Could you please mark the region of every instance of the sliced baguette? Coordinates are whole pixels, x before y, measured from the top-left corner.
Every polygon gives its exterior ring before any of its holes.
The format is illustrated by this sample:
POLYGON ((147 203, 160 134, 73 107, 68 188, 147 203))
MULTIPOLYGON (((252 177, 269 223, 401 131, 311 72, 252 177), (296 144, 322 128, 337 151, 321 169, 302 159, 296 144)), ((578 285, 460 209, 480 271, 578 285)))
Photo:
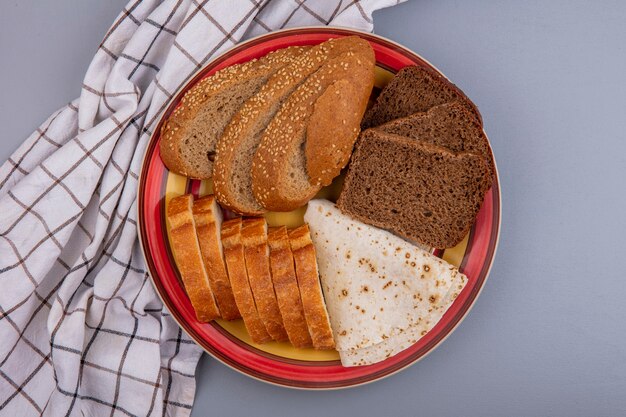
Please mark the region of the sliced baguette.
POLYGON ((465 152, 455 154, 444 148, 409 138, 382 132, 376 129, 367 129, 361 136, 355 149, 337 205, 342 212, 365 223, 390 230, 407 239, 435 248, 445 248, 452 247, 459 243, 469 231, 483 202, 485 194, 492 183, 487 163, 482 155, 465 152))
POLYGON ((312 346, 312 341, 308 331, 295 271, 294 266, 294 262, 287 231, 285 226, 270 228, 268 235, 268 242, 271 250, 270 255, 270 261, 273 284, 280 311, 289 340, 295 347, 300 348, 312 346))
POLYGON ((422 66, 408 66, 401 69, 382 91, 373 106, 366 112, 362 122, 362 129, 378 126, 397 118, 404 117, 417 112, 424 112, 437 105, 456 101, 461 103, 476 116, 477 120, 482 124, 482 119, 477 108, 467 96, 457 87, 436 71, 422 66))
POLYGON ((276 341, 282 341, 288 338, 280 312, 272 281, 269 260, 269 247, 267 241, 267 224, 264 218, 248 218, 243 220, 241 236, 244 249, 245 265, 247 270, 249 281, 260 318, 272 339, 276 341))
POLYGON ((202 257, 209 279, 210 284, 222 318, 226 320, 232 320, 242 318, 235 302, 223 257, 223 250, 220 233, 223 217, 222 213, 213 195, 207 196, 196 200, 193 204, 193 214, 198 238, 200 245, 202 257))
POLYGON ((253 342, 261 344, 270 341, 271 337, 267 332, 264 325, 259 316, 247 275, 244 252, 241 236, 242 226, 242 222, 241 218, 236 218, 223 222, 222 226, 221 235, 227 269, 235 300, 249 334, 253 342))
MULTIPOLYGON (((317 152, 315 143, 327 143, 328 139, 319 138, 322 134, 327 135, 334 133, 334 126, 325 126, 317 123, 307 130, 311 119, 317 120, 317 113, 333 111, 340 120, 353 123, 340 131, 349 134, 338 141, 342 150, 338 165, 335 159, 327 160, 328 168, 334 174, 338 173, 352 151, 352 144, 356 137, 353 133, 359 128, 360 112, 364 109, 363 98, 369 97, 373 81, 374 55, 368 43, 363 53, 347 53, 340 57, 330 61, 303 83, 289 98, 267 127, 252 163, 252 190, 257 201, 268 210, 277 211, 291 211, 303 205, 315 195, 322 185, 322 180, 327 184, 331 176, 325 176, 321 169, 317 178, 310 178, 307 170, 306 151, 308 134, 314 136, 312 131, 317 131, 317 137, 313 146, 308 148, 309 154, 317 152), (356 85, 359 89, 358 100, 352 101, 350 106, 335 106, 331 109, 315 105, 318 99, 328 100, 323 93, 330 87, 332 94, 342 94, 342 90, 356 85), (332 131, 320 133, 324 129, 332 131), (348 83, 338 82, 346 79, 348 83), (342 110, 347 114, 339 114, 342 110)), ((316 161, 315 169, 319 169, 319 163, 324 164, 324 153, 316 161)))
POLYGON ((224 206, 238 213, 248 215, 261 215, 265 210, 256 200, 252 192, 252 180, 250 174, 256 149, 261 141, 262 134, 281 106, 302 83, 329 61, 348 53, 354 53, 371 48, 367 42, 357 37, 356 36, 333 39, 313 47, 293 61, 291 65, 281 68, 260 88, 259 92, 250 98, 233 117, 218 142, 214 173, 214 188, 219 201, 224 206))
POLYGON ((433 107, 426 112, 417 113, 385 123, 375 128, 385 132, 413 138, 420 141, 429 143, 443 147, 455 153, 468 152, 483 155, 489 167, 489 178, 493 177, 495 170, 493 159, 488 140, 479 121, 474 114, 467 109, 466 105, 459 102, 452 102, 433 107))
POLYGON ((305 224, 289 232, 290 245, 293 253, 297 278, 305 316, 313 345, 317 349, 333 349, 335 344, 331 327, 320 283, 315 249, 312 242, 308 225, 305 224))
POLYGON ((246 100, 255 93, 277 70, 286 65, 308 48, 304 47, 291 47, 278 50, 256 60, 227 67, 202 80, 185 94, 180 104, 174 111, 163 126, 161 132, 160 150, 163 163, 173 172, 193 178, 208 179, 212 176, 216 142, 223 132, 224 128, 246 100))
POLYGON ((188 194, 173 198, 169 203, 167 209, 167 218, 169 226, 169 235, 175 261, 186 291, 199 321, 206 322, 219 318, 220 314, 217 306, 202 259, 194 222, 192 211, 193 196, 188 194))

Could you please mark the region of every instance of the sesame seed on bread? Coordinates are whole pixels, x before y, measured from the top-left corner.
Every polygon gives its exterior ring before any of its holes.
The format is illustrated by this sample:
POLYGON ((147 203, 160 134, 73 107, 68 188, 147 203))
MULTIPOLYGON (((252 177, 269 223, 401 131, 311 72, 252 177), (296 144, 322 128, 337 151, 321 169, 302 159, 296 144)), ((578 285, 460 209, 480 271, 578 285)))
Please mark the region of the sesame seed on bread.
POLYGON ((255 198, 252 192, 252 182, 251 173, 253 158, 265 130, 284 103, 302 83, 329 61, 345 54, 363 49, 367 42, 354 36, 330 40, 314 46, 294 60, 291 64, 280 69, 251 97, 245 102, 226 127, 223 134, 218 141, 213 176, 215 193, 221 204, 233 211, 247 215, 260 215, 266 210, 255 198))
MULTIPOLYGON (((375 59, 370 44, 362 40, 361 47, 358 51, 350 51, 337 58, 330 60, 296 89, 283 105, 265 131, 252 162, 252 189, 255 198, 265 209, 275 211, 290 211, 303 205, 317 193, 324 183, 328 183, 329 177, 338 174, 352 150, 352 144, 356 137, 354 129, 358 130, 364 98, 369 97, 373 83, 375 59), (321 138, 320 130, 325 130, 324 134, 332 135, 336 131, 342 136, 337 141, 343 155, 336 159, 334 154, 317 149, 323 157, 316 159, 317 165, 312 166, 313 170, 319 170, 319 176, 310 179, 307 167, 307 143, 309 134, 315 133, 315 143, 328 143, 328 138, 321 138), (329 96, 355 86, 358 91, 351 103, 330 107, 317 105, 318 100, 329 101, 323 94, 330 88, 329 96), (350 124, 336 130, 337 126, 320 124, 319 112, 336 112, 338 119, 350 124), (325 165, 331 174, 321 172, 325 165), (316 125, 310 125, 310 120, 316 120, 316 125), (325 159, 326 154, 333 157, 325 159), (348 80, 342 84, 341 80, 348 80)), ((309 147, 308 152, 316 152, 315 148, 309 147)), ((326 120, 335 120, 332 116, 326 120)))
POLYGON ((227 67, 200 81, 184 95, 179 105, 164 124, 161 130, 160 152, 162 160, 168 169, 176 173, 193 178, 204 179, 211 178, 212 174, 216 142, 235 112, 240 108, 244 101, 255 93, 275 71, 288 64, 309 47, 291 47, 278 50, 259 59, 227 67))

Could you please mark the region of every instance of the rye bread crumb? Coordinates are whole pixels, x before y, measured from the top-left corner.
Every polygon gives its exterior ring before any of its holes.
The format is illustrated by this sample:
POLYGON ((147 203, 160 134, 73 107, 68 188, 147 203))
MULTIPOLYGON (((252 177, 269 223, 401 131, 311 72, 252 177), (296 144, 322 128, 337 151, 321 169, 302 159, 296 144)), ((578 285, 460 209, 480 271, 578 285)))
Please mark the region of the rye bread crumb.
POLYGON ((424 112, 437 105, 457 101, 462 103, 467 109, 473 113, 482 126, 482 119, 477 108, 461 90, 436 71, 420 66, 409 66, 401 69, 382 91, 373 106, 366 112, 361 125, 362 129, 378 126, 397 118, 404 117, 417 112, 424 112))
POLYGON ((436 106, 425 112, 416 113, 402 118, 396 119, 376 127, 377 130, 408 137, 445 148, 454 153, 469 152, 482 155, 489 166, 489 177, 492 178, 495 173, 495 167, 489 143, 481 125, 474 113, 469 111, 465 105, 460 102, 453 102, 436 106))
POLYGON ((420 142, 413 139, 369 129, 361 135, 352 157, 343 190, 337 204, 344 213, 366 223, 390 230, 410 240, 436 248, 452 247, 459 243, 469 231, 483 202, 485 194, 491 183, 488 166, 482 156, 466 152, 455 154, 439 146, 420 142))

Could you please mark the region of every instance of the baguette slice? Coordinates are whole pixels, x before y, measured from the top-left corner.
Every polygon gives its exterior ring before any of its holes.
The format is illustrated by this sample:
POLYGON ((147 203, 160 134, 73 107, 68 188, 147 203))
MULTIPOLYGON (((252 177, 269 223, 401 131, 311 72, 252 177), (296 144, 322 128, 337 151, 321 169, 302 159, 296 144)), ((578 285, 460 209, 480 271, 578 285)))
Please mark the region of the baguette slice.
POLYGON ((420 66, 409 66, 401 69, 382 91, 373 106, 366 112, 361 125, 363 129, 378 126, 397 118, 404 117, 417 112, 424 112, 437 105, 456 101, 462 103, 476 118, 482 126, 482 118, 477 108, 467 96, 457 87, 437 72, 428 68, 420 66))
POLYGON ((375 59, 369 43, 362 53, 347 53, 340 57, 330 61, 314 74, 291 95, 268 126, 259 145, 252 164, 252 190, 257 201, 268 210, 277 211, 291 211, 303 205, 319 191, 323 183, 328 183, 348 159, 358 132, 360 118, 364 109, 364 101, 369 97, 373 83, 375 59), (311 119, 318 120, 319 113, 336 112, 335 116, 351 125, 336 131, 347 136, 336 139, 340 150, 340 157, 327 159, 326 154, 320 153, 321 158, 311 160, 317 165, 310 166, 318 176, 310 179, 307 169, 307 146, 309 154, 321 152, 318 145, 330 141, 319 136, 334 134, 336 127, 317 123, 310 125, 311 119), (341 95, 345 89, 355 87, 360 88, 355 100, 351 101, 351 105, 329 107, 315 105, 319 98, 326 102, 328 98, 323 95, 330 87, 331 95, 341 95), (332 174, 326 176, 320 166, 326 166, 332 174), (313 138, 311 146, 307 145, 309 135, 313 138))
POLYGON ((269 247, 267 241, 267 224, 264 218, 249 218, 243 220, 241 236, 244 249, 245 265, 247 270, 250 286, 252 290, 260 319, 264 324, 267 331, 274 341, 279 341, 288 340, 288 338, 280 312, 273 285, 271 276, 269 258, 269 247))
POLYGON ((202 260, 200 248, 197 237, 192 211, 193 195, 187 194, 172 199, 169 203, 167 209, 167 216, 169 227, 169 234, 175 260, 186 291, 196 314, 197 319, 202 322, 208 322, 219 317, 220 313, 212 292, 207 274, 202 260))
POLYGON ((193 215, 196 227, 196 231, 200 245, 202 257, 217 304, 222 318, 226 320, 232 320, 242 318, 235 302, 223 257, 223 249, 220 237, 220 232, 223 219, 222 213, 213 195, 210 195, 196 200, 193 205, 193 215))
POLYGON ((294 266, 294 262, 287 231, 285 226, 270 228, 268 235, 268 242, 271 248, 270 257, 270 261, 273 283, 279 307, 287 333, 289 340, 295 347, 300 348, 308 347, 312 346, 312 341, 308 331, 295 271, 294 266))
POLYGON ((469 111, 465 105, 459 102, 454 102, 436 106, 425 112, 417 113, 385 123, 376 127, 377 130, 408 137, 443 147, 455 153, 468 152, 483 155, 489 167, 489 177, 493 177, 495 170, 493 159, 488 140, 479 121, 473 113, 469 111))
POLYGON ((181 104, 177 107, 163 126, 161 132, 160 150, 163 163, 173 172, 193 178, 207 179, 212 177, 216 143, 227 124, 247 99, 254 94, 277 70, 293 61, 297 57, 309 47, 291 47, 272 52, 260 59, 227 67, 202 80, 186 93, 182 99, 181 104))
POLYGON ((482 155, 464 152, 455 154, 444 148, 405 137, 381 132, 376 129, 368 129, 361 135, 351 161, 337 205, 342 212, 365 223, 390 230, 407 239, 436 248, 452 247, 459 243, 469 231, 483 202, 485 194, 491 184, 488 165, 482 155))
POLYGON ((244 249, 241 238, 242 224, 241 218, 236 218, 224 222, 222 225, 221 236, 224 250, 224 254, 228 272, 235 300, 249 334, 253 342, 261 344, 270 341, 271 337, 267 332, 263 323, 260 319, 249 282, 245 262, 244 249))
POLYGON ((307 324, 312 340, 314 348, 319 349, 333 349, 335 344, 329 319, 321 288, 316 257, 316 252, 312 242, 308 225, 306 224, 288 232, 292 251, 295 263, 297 278, 305 316, 307 324))
MULTIPOLYGON (((258 215, 266 211, 256 200, 252 192, 252 183, 251 172, 254 156, 264 131, 281 106, 301 84, 330 60, 349 53, 359 53, 364 50, 372 50, 368 42, 355 36, 328 40, 317 45, 302 54, 289 65, 278 70, 257 93, 250 98, 233 117, 218 142, 214 173, 214 188, 218 199, 222 205, 238 213, 246 215, 258 215)), ((350 137, 354 136, 354 132, 348 132, 350 137)), ((367 88, 367 84, 359 88, 367 88)))

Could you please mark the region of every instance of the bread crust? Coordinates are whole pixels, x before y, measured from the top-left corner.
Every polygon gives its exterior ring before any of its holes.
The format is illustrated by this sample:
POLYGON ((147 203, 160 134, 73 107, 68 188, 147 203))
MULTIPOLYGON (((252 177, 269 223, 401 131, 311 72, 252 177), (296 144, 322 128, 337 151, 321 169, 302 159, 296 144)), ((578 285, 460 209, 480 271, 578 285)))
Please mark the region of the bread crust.
POLYGON ((308 328, 312 339, 313 345, 316 349, 333 349, 335 344, 331 327, 322 292, 317 265, 315 249, 311 240, 309 228, 306 224, 288 232, 292 251, 295 263, 297 278, 308 328))
POLYGON ((308 331, 295 271, 294 262, 287 231, 285 225, 280 227, 270 228, 268 235, 268 242, 271 250, 270 255, 271 275, 279 307, 287 333, 289 340, 295 347, 300 348, 308 347, 312 346, 312 341, 308 331))
POLYGON ((351 156, 353 147, 360 132, 360 124, 368 103, 369 98, 374 82, 374 64, 371 65, 371 78, 357 81, 355 80, 341 79, 330 85, 315 103, 306 131, 306 163, 307 171, 311 184, 328 186, 347 164, 351 156))
MULTIPOLYGON (((306 168, 306 157, 300 146, 302 139, 307 142, 307 127, 314 112, 318 113, 314 119, 319 121, 323 117, 318 114, 325 110, 315 106, 316 102, 328 87, 341 80, 348 80, 349 84, 339 83, 330 91, 341 91, 344 87, 352 85, 360 89, 358 96, 369 96, 373 79, 374 56, 370 44, 363 40, 362 48, 355 52, 347 52, 341 56, 329 61, 301 85, 289 98, 281 108, 266 130, 253 160, 252 177, 253 192, 256 199, 266 209, 274 211, 290 211, 303 205, 315 195, 322 185, 321 171, 320 166, 328 166, 329 172, 336 172, 340 170, 334 162, 324 162, 324 153, 319 153, 314 169, 320 169, 320 177, 314 178, 312 184, 306 168), (300 189, 295 189, 290 170, 294 170, 292 162, 297 158, 303 158, 305 162, 301 175, 307 178, 305 183, 303 180, 300 189)), ((341 119, 355 124, 347 126, 347 138, 343 142, 353 141, 352 131, 359 128, 359 124, 354 121, 360 118, 353 117, 349 119, 342 114, 341 119)), ((310 129, 315 133, 314 142, 325 143, 332 139, 319 133, 324 126, 317 126, 310 129)), ((358 112, 363 103, 359 100, 343 108, 358 112)), ((309 149, 309 154, 320 152, 313 144, 309 149)), ((342 162, 349 146, 343 145, 346 149, 342 154, 342 162)), ((329 175, 324 175, 323 179, 328 183, 329 175)), ((332 130, 333 126, 326 126, 327 130, 332 130)), ((335 111, 343 109, 339 106, 335 111)))
MULTIPOLYGON (((198 171, 193 167, 186 164, 181 154, 181 148, 185 146, 186 133, 192 121, 209 101, 215 99, 223 92, 233 88, 239 83, 256 78, 266 76, 289 63, 303 52, 308 47, 289 47, 272 52, 264 57, 239 64, 231 65, 200 81, 184 94, 180 104, 172 113, 161 128, 160 153, 163 162, 170 171, 192 178, 203 179, 211 178, 211 176, 198 171)), ((207 149, 207 151, 214 151, 214 149, 207 149)))
POLYGON ((196 231, 200 245, 202 257, 209 279, 210 284, 222 318, 226 320, 232 320, 242 318, 236 304, 224 262, 222 245, 220 237, 220 229, 222 221, 222 215, 213 195, 209 195, 196 200, 193 205, 193 215, 196 227, 196 231))
POLYGON ((397 134, 441 146, 453 152, 470 152, 483 155, 489 167, 489 178, 495 178, 495 165, 490 145, 480 121, 473 112, 469 111, 465 104, 457 101, 436 106, 425 112, 419 112, 387 122, 374 128, 388 133, 397 134), (444 117, 448 114, 454 114, 456 119, 463 127, 463 132, 456 131, 454 137, 450 138, 435 129, 432 122, 438 118, 444 117), (420 125, 425 125, 428 132, 425 136, 420 132, 425 129, 415 129, 420 125))
POLYGON ((199 321, 206 322, 216 319, 220 316, 203 262, 196 233, 192 209, 193 196, 188 194, 173 198, 169 203, 167 209, 167 217, 169 229, 169 235, 175 261, 186 291, 199 321))
POLYGON ((270 336, 276 341, 284 341, 288 338, 280 312, 271 276, 269 258, 269 248, 267 242, 267 225, 264 218, 248 218, 243 220, 241 233, 244 252, 245 264, 251 289, 253 294, 259 316, 270 336))
POLYGON ((244 249, 241 238, 242 222, 241 218, 236 218, 224 222, 222 225, 221 236, 224 249, 224 253, 227 269, 235 300, 249 334, 253 342, 261 344, 270 341, 271 337, 267 332, 259 316, 255 303, 252 291, 248 279, 245 262, 244 249))
POLYGON ((224 131, 222 137, 218 140, 214 171, 214 187, 217 197, 221 204, 231 210, 244 215, 260 215, 267 210, 255 200, 250 190, 240 191, 238 182, 233 180, 233 176, 247 176, 250 172, 237 172, 235 160, 245 154, 256 151, 256 146, 250 150, 246 145, 252 135, 257 146, 263 131, 267 126, 266 119, 270 116, 270 121, 283 103, 299 85, 327 62, 350 51, 363 49, 367 42, 355 36, 350 36, 331 40, 314 46, 309 50, 303 53, 289 65, 279 69, 257 93, 249 99, 235 115, 224 131), (239 195, 243 192, 250 192, 246 200, 239 195))

